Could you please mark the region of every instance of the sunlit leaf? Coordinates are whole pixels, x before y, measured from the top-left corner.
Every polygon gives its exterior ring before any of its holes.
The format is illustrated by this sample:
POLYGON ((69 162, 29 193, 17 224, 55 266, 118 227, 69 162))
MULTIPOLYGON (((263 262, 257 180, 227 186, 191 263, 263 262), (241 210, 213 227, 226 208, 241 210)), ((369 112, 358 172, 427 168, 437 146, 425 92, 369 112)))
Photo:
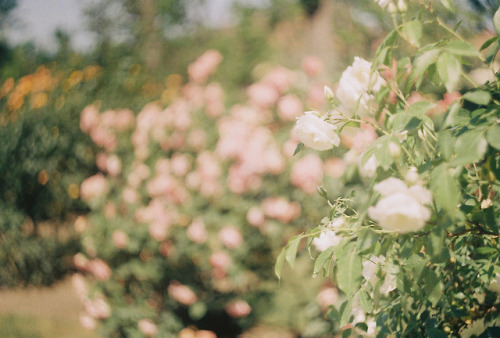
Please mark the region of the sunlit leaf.
POLYGON ((439 57, 437 61, 437 67, 438 73, 448 92, 453 92, 457 86, 461 73, 461 66, 459 60, 453 55, 447 52, 443 52, 439 57))
POLYGON ((469 92, 463 95, 463 99, 474 103, 480 105, 487 105, 491 100, 491 96, 489 92, 485 91, 475 91, 473 92, 469 92))

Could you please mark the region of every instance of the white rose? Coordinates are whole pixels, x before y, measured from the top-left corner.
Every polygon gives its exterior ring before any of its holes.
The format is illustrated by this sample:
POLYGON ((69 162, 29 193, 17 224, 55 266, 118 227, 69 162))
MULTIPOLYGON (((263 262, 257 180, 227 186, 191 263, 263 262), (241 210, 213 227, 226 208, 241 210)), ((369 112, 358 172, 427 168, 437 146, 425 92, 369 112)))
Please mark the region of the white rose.
POLYGON ((340 138, 335 132, 336 127, 326 122, 323 118, 316 115, 312 112, 306 112, 305 114, 297 118, 297 122, 294 131, 302 143, 306 146, 313 149, 322 151, 330 149, 334 146, 338 146, 340 142, 340 138))
POLYGON ((383 8, 387 7, 391 2, 392 4, 392 0, 375 0, 376 3, 380 5, 379 6, 383 8))
POLYGON ((349 110, 351 114, 357 109, 358 115, 364 115, 371 114, 375 108, 375 102, 373 93, 379 91, 384 82, 381 76, 377 73, 372 73, 371 68, 371 63, 359 57, 355 57, 353 64, 344 71, 339 81, 339 86, 336 92, 337 97, 345 108, 349 110))
POLYGON ((368 209, 368 216, 379 223, 382 228, 396 231, 401 233, 414 232, 423 228, 426 222, 431 217, 431 211, 423 204, 430 204, 432 200, 432 195, 428 190, 421 186, 413 186, 409 189, 404 182, 395 178, 389 178, 375 185, 374 189, 380 193, 383 197, 375 206, 368 209))
POLYGON ((335 232, 330 230, 326 231, 322 232, 318 238, 314 238, 312 242, 312 243, 318 251, 324 251, 333 246, 337 246, 340 242, 342 238, 343 237, 337 236, 335 232))

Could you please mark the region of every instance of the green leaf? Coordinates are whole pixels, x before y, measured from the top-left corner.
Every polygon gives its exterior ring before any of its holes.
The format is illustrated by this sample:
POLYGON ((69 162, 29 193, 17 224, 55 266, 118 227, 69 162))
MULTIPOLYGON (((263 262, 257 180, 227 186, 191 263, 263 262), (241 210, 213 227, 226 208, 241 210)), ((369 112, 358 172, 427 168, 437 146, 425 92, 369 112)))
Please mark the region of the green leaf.
POLYGON ((469 43, 464 41, 452 41, 443 47, 443 49, 455 55, 465 56, 480 57, 481 55, 477 49, 469 43))
POLYGON ((427 337, 432 338, 447 338, 448 336, 445 332, 436 328, 431 328, 426 331, 427 335, 427 337))
POLYGON ((445 160, 449 161, 453 153, 454 149, 454 145, 456 141, 452 134, 449 130, 445 130, 438 133, 438 141, 439 149, 441 154, 445 160))
POLYGON ((494 148, 498 150, 500 150, 500 125, 496 124, 486 132, 486 139, 490 145, 494 148))
POLYGON ((340 327, 343 327, 350 322, 350 319, 352 315, 352 307, 353 297, 351 297, 341 305, 339 310, 340 314, 340 324, 339 322, 340 327))
POLYGON ((488 255, 494 253, 498 253, 498 249, 493 247, 479 247, 475 249, 475 252, 480 255, 488 255))
POLYGON ((442 283, 436 274, 436 272, 426 266, 423 273, 423 289, 426 295, 428 300, 435 306, 442 296, 443 285, 442 283))
POLYGON ((418 56, 414 61, 414 66, 410 75, 409 82, 412 82, 416 80, 416 88, 419 88, 424 78, 424 74, 430 66, 436 62, 439 56, 440 50, 436 49, 431 49, 418 56))
POLYGON ((481 52, 482 51, 487 48, 493 43, 500 39, 500 36, 496 36, 489 39, 485 42, 483 44, 480 48, 481 52))
POLYGON ((378 48, 375 55, 373 65, 376 66, 383 64, 390 49, 394 46, 397 41, 398 37, 398 32, 394 29, 390 32, 389 32, 383 41, 378 48))
POLYGON ((294 156, 301 151, 301 150, 304 146, 304 143, 300 142, 297 146, 292 156, 294 156))
POLYGON ((275 273, 279 280, 281 278, 281 274, 283 267, 285 259, 286 250, 285 249, 287 248, 283 248, 280 253, 277 259, 275 266, 275 273))
POLYGON ((362 265, 360 257, 358 255, 356 248, 356 244, 351 242, 342 247, 337 253, 337 273, 336 277, 338 286, 346 295, 350 296, 359 286, 362 274, 362 265))
POLYGON ((295 238, 290 242, 288 244, 286 247, 286 256, 285 258, 286 260, 292 268, 294 267, 296 255, 297 253, 298 247, 302 239, 302 237, 298 236, 295 238))
POLYGON ((451 13, 455 14, 455 8, 453 0, 441 0, 441 2, 445 8, 451 12, 451 13))
POLYGON ((498 52, 500 48, 500 40, 496 40, 492 46, 490 48, 486 54, 486 62, 487 64, 491 64, 495 59, 496 55, 498 52))
POLYGON ((460 191, 458 181, 450 172, 447 163, 443 163, 434 168, 434 169, 431 173, 430 187, 435 197, 436 202, 439 207, 444 210, 450 215, 454 215, 457 209, 457 205, 460 200, 460 191))
POLYGON ((447 52, 443 52, 439 57, 437 61, 437 67, 438 73, 448 92, 453 92, 457 85, 460 78, 461 70, 461 66, 459 60, 453 55, 447 52))
POLYGON ((443 230, 438 227, 435 227, 427 238, 427 243, 426 248, 429 255, 433 263, 444 263, 450 258, 449 251, 447 247, 444 242, 445 234, 443 230))
POLYGON ((500 35, 500 8, 499 8, 494 15, 493 20, 494 27, 496 31, 496 33, 500 35))
POLYGON ((489 92, 485 91, 475 91, 473 92, 469 92, 463 95, 463 99, 474 103, 478 105, 487 105, 491 100, 491 96, 489 92))
POLYGON ((356 240, 357 245, 357 249, 359 253, 364 254, 370 253, 370 250, 374 250, 376 243, 378 243, 380 236, 369 228, 364 228, 364 229, 360 231, 357 241, 356 240))
POLYGON ((482 132, 477 130, 471 130, 464 133, 458 137, 456 141, 455 148, 456 156, 451 160, 450 164, 453 166, 458 166, 477 162, 482 159, 487 149, 487 142, 482 132))
POLYGON ((420 21, 418 20, 411 20, 413 21, 406 22, 402 27, 402 33, 405 38, 413 45, 417 47, 421 46, 420 45, 420 40, 422 36, 422 25, 420 21))
POLYGON ((360 304, 365 312, 370 313, 373 311, 373 302, 369 294, 366 290, 362 290, 358 295, 360 304))
POLYGON ((319 254, 315 262, 314 267, 314 275, 317 275, 323 268, 326 264, 329 264, 332 258, 335 248, 332 246, 319 254))

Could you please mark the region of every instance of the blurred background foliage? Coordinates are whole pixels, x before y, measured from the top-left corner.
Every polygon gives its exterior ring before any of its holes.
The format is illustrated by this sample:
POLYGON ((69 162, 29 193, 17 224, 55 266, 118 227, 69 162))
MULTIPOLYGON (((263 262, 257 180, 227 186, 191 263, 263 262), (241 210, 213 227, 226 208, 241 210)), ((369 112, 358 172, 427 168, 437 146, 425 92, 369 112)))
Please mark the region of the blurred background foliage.
MULTIPOLYGON (((342 70, 358 55, 370 58, 391 26, 390 19, 374 1, 352 0, 293 0, 235 1, 233 6, 234 24, 222 27, 206 22, 203 11, 205 0, 97 0, 86 8, 87 28, 95 34, 95 47, 83 53, 72 48, 72 35, 62 30, 55 32, 58 46, 56 51, 47 52, 33 42, 12 46, 3 38, 0 45, 0 288, 27 285, 51 284, 75 269, 71 258, 82 249, 78 235, 72 227, 75 218, 91 210, 80 198, 80 186, 83 180, 99 171, 94 160, 99 150, 79 128, 80 113, 89 104, 97 105, 100 110, 127 108, 137 113, 150 101, 166 106, 178 97, 180 88, 188 82, 187 66, 208 49, 218 50, 224 58, 212 80, 220 83, 226 93, 226 105, 231 106, 243 100, 248 86, 258 80, 275 65, 298 70, 305 55, 315 55, 324 63, 324 69, 319 76, 320 83, 329 84, 337 80, 342 70)), ((460 22, 462 30, 470 36, 483 33, 492 27, 490 19, 500 3, 494 0, 457 1, 457 5, 470 8, 468 18, 449 17, 450 22, 460 22)), ((10 14, 19 2, 15 0, 0 0, 0 29, 11 22, 10 14)), ((291 319, 289 311, 276 311, 268 316, 301 332, 307 325, 291 319)), ((295 290, 292 278, 284 278, 283 286, 275 296, 279 302, 287 298, 288 289, 295 290)), ((294 308, 307 306, 298 303, 313 295, 305 295, 301 300, 288 300, 294 308)), ((267 265, 272 265, 275 259, 271 256, 267 265)))

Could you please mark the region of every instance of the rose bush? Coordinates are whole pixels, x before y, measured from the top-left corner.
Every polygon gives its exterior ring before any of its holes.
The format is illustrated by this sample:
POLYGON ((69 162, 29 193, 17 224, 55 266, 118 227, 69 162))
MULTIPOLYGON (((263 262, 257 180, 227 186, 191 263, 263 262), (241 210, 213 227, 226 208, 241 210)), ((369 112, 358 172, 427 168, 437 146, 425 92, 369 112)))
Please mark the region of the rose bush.
MULTIPOLYGON (((75 224, 76 231, 80 233, 83 250, 74 257, 74 264, 86 277, 86 282, 76 274, 75 287, 86 307, 80 319, 86 328, 99 328, 102 335, 149 336, 193 335, 200 336, 234 336, 258 320, 278 318, 295 330, 311 336, 324 335, 329 329, 329 324, 321 315, 321 305, 302 294, 302 285, 284 285, 281 293, 275 293, 277 285, 273 272, 274 261, 283 243, 297 231, 327 210, 317 207, 321 197, 315 196, 316 184, 332 172, 338 172, 337 167, 325 168, 317 155, 292 157, 298 138, 292 131, 293 122, 303 109, 302 101, 310 99, 309 104, 320 108, 325 102, 314 93, 321 87, 313 76, 280 67, 274 68, 246 90, 247 99, 228 107, 224 99, 225 92, 219 83, 206 81, 222 58, 221 54, 212 50, 203 55, 188 68, 189 81, 179 88, 179 95, 165 107, 156 102, 148 103, 136 114, 124 109, 109 109, 99 113, 98 102, 82 110, 80 127, 100 149, 95 160, 100 172, 88 178, 81 184, 81 197, 92 210, 89 215, 80 217, 75 224), (299 316, 306 320, 294 320, 299 316)), ((336 289, 325 286, 325 296, 320 297, 320 304, 330 304, 336 289)), ((320 281, 304 282, 314 291, 324 286, 320 281)))
MULTIPOLYGON (((331 131, 326 140, 340 139, 350 150, 344 154, 346 169, 342 176, 346 184, 353 187, 353 193, 340 197, 330 182, 324 181, 317 191, 328 203, 330 211, 318 227, 291 238, 277 259, 275 271, 280 278, 285 261, 293 267, 303 238, 315 252, 314 275, 332 276, 332 283, 342 291, 338 302, 329 308, 329 316, 337 332, 343 335, 434 337, 478 335, 488 337, 500 335, 499 307, 500 299, 496 286, 500 269, 499 223, 500 219, 499 189, 500 141, 499 111, 500 83, 493 64, 500 47, 500 36, 495 34, 478 50, 458 33, 457 27, 448 27, 445 11, 456 11, 453 1, 441 1, 443 7, 432 1, 375 1, 392 16, 394 27, 379 47, 372 63, 358 58, 343 74, 335 91, 324 89, 332 108, 324 114, 308 112, 298 120, 296 130, 313 130, 313 133, 297 133, 301 140, 297 152, 304 145, 317 150, 329 151, 326 141, 319 147, 312 141, 311 134, 318 133, 317 122, 307 118, 313 114, 321 117, 321 130, 331 131), (478 85, 470 78, 474 68, 490 67, 490 76, 478 85), (432 41, 425 31, 431 31, 440 41, 432 41), (367 193, 359 194, 359 183, 367 193)), ((500 12, 496 13, 492 22, 500 35, 500 12)), ((332 142, 330 148, 340 145, 332 142)), ((335 155, 343 152, 333 149, 335 155)))

